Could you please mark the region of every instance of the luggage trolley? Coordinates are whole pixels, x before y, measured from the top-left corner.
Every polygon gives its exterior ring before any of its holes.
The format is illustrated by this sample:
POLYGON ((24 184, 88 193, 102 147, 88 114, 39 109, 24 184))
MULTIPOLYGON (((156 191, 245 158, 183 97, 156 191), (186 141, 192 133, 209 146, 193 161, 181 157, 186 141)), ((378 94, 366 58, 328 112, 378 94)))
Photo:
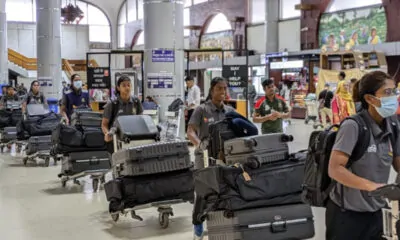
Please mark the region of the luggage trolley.
POLYGON ((306 99, 305 98, 306 110, 306 115, 305 124, 307 124, 311 121, 314 121, 313 128, 316 129, 319 127, 323 127, 319 120, 318 103, 316 100, 306 99))
POLYGON ((51 157, 54 161, 54 164, 57 165, 57 161, 59 160, 59 156, 53 156, 51 153, 52 142, 51 139, 51 135, 47 135, 49 136, 31 136, 28 141, 29 142, 25 143, 24 150, 23 165, 27 165, 28 160, 36 163, 37 165, 37 159, 43 159, 44 161, 44 167, 49 167, 51 157))
MULTIPOLYGON (((138 205, 132 208, 126 208, 120 211, 110 212, 111 217, 114 222, 116 222, 119 220, 119 216, 122 215, 127 216, 128 212, 132 218, 136 220, 143 221, 143 218, 137 215, 135 211, 139 210, 151 208, 157 208, 159 215, 159 224, 163 230, 164 229, 168 228, 170 216, 174 216, 173 209, 171 205, 179 204, 187 202, 186 200, 182 199, 174 199, 170 200, 148 203, 149 204, 138 205)), ((118 128, 114 127, 110 129, 109 135, 113 136, 113 140, 115 152, 121 149, 125 148, 129 146, 140 146, 153 143, 156 141, 154 140, 137 140, 139 141, 130 140, 127 138, 120 140, 117 135, 117 129, 118 128)), ((117 172, 113 171, 113 178, 119 177, 117 172)))
POLYGON ((99 188, 99 183, 104 184, 105 182, 105 176, 110 170, 110 157, 107 151, 97 151, 95 152, 76 152, 65 154, 61 157, 62 165, 62 172, 58 176, 61 180, 62 187, 65 188, 68 181, 73 181, 73 184, 80 185, 80 181, 78 179, 88 176, 92 179, 92 183, 93 191, 96 192, 99 188), (91 157, 82 156, 90 153, 91 157), (82 167, 86 169, 76 170, 74 169, 78 168, 82 168, 82 167), (70 161, 72 157, 75 160, 70 161), (75 170, 66 170, 71 168, 75 170), (77 166, 81 164, 81 166, 77 166))

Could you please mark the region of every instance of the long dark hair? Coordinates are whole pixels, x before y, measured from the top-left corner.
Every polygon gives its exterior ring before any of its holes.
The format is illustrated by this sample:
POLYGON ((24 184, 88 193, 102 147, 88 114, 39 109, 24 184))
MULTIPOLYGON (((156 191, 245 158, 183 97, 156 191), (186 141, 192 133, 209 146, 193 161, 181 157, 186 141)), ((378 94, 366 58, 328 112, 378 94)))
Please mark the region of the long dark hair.
POLYGON ((39 83, 39 81, 37 80, 35 80, 31 82, 30 88, 30 92, 33 92, 33 85, 36 83, 40 84, 39 83))
POLYGON ((73 82, 75 79, 75 78, 79 76, 80 78, 80 75, 75 73, 76 74, 71 75, 71 81, 70 88, 73 88, 73 82))
POLYGON ((381 71, 376 71, 365 74, 354 86, 353 91, 353 92, 357 92, 359 94, 353 94, 353 100, 356 102, 361 102, 362 104, 362 108, 364 109, 368 109, 368 104, 365 99, 365 95, 369 94, 371 95, 375 95, 378 90, 383 86, 384 86, 386 80, 388 79, 392 79, 392 77, 386 73, 381 71))
POLYGON ((208 101, 212 99, 212 98, 211 94, 215 86, 219 83, 223 82, 227 82, 227 80, 221 77, 216 77, 212 79, 210 85, 208 96, 207 95, 206 101, 208 101))
POLYGON ((115 93, 116 95, 120 95, 120 90, 119 92, 118 88, 121 84, 121 83, 125 81, 129 81, 130 83, 131 79, 129 78, 130 77, 126 75, 122 75, 118 78, 117 85, 115 88, 115 93))

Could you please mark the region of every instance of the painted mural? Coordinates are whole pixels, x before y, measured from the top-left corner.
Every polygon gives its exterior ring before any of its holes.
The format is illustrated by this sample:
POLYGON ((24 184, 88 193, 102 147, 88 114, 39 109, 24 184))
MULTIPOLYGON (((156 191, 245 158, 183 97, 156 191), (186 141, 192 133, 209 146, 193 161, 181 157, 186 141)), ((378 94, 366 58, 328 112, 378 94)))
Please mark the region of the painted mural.
MULTIPOLYGON (((233 31, 229 30, 230 31, 225 31, 206 34, 202 35, 201 39, 200 48, 203 50, 220 48, 223 49, 234 49, 233 31)), ((222 58, 221 52, 204 52, 202 53, 191 53, 189 57, 191 61, 208 61, 222 58)), ((234 56, 234 52, 225 52, 225 58, 231 58, 234 56)))
POLYGON ((343 11, 339 12, 323 14, 320 21, 319 32, 319 36, 320 46, 325 45, 330 48, 332 48, 337 44, 341 47, 347 46, 351 49, 363 44, 378 44, 386 41, 387 25, 385 10, 379 6, 376 7, 373 7, 343 11))

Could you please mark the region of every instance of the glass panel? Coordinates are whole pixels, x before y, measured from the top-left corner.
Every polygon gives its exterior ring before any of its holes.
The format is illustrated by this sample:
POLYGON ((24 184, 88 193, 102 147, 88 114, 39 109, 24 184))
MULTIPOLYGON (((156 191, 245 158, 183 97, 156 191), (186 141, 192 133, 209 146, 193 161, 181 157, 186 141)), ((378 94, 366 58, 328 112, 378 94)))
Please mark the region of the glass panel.
POLYGON ((111 42, 111 38, 110 27, 108 26, 100 26, 90 25, 89 28, 89 41, 92 42, 102 42, 107 43, 111 42))
POLYGON ((124 3, 119 13, 118 20, 118 24, 125 24, 127 21, 127 5, 128 4, 124 3))
POLYGON ((37 20, 35 19, 34 18, 33 11, 33 7, 32 0, 6 0, 6 5, 7 21, 12 21, 29 22, 33 22, 37 20))
POLYGON ((337 0, 333 0, 328 7, 327 12, 332 12, 349 9, 356 8, 358 8, 373 5, 382 4, 382 0, 355 0, 349 1, 337 0))
POLYGON ((219 13, 212 19, 207 28, 206 33, 210 33, 223 31, 230 30, 233 28, 225 15, 221 13, 219 13))
POLYGON ((143 19, 144 13, 143 4, 143 0, 138 0, 138 19, 143 19))
POLYGON ((184 7, 188 7, 192 5, 192 0, 185 0, 184 3, 184 7))
POLYGON ((144 32, 142 31, 139 36, 137 40, 135 45, 137 46, 140 45, 144 45, 144 32))
POLYGON ((299 10, 295 10, 295 5, 300 4, 301 2, 301 0, 280 0, 280 11, 281 15, 280 18, 283 19, 299 17, 301 16, 301 11, 299 10))
POLYGON ((127 20, 129 22, 136 21, 137 19, 137 13, 136 0, 128 0, 127 3, 127 15, 128 13, 127 20))
POLYGON ((109 22, 105 14, 98 8, 91 5, 89 5, 88 8, 88 24, 91 25, 104 25, 109 26, 109 22))
POLYGON ((118 47, 120 48, 124 48, 125 46, 125 25, 119 25, 118 28, 118 47))
POLYGON ((193 5, 206 2, 209 0, 193 0, 193 5))
MULTIPOLYGON (((189 26, 190 24, 190 8, 185 8, 184 11, 184 26, 189 26)), ((190 36, 190 30, 188 29, 184 29, 184 36, 190 36)))
POLYGON ((251 7, 252 11, 252 23, 258 23, 265 22, 265 10, 266 12, 265 0, 253 0, 251 1, 252 5, 251 7))

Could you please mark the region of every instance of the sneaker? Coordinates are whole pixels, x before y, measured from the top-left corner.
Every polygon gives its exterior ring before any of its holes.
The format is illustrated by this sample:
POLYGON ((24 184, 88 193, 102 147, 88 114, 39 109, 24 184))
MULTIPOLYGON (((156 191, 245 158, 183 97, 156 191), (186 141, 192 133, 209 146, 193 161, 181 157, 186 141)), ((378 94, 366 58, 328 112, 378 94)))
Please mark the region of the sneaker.
POLYGON ((203 228, 203 224, 199 224, 201 225, 194 225, 194 240, 202 240, 203 238, 203 233, 204 229, 203 228))

